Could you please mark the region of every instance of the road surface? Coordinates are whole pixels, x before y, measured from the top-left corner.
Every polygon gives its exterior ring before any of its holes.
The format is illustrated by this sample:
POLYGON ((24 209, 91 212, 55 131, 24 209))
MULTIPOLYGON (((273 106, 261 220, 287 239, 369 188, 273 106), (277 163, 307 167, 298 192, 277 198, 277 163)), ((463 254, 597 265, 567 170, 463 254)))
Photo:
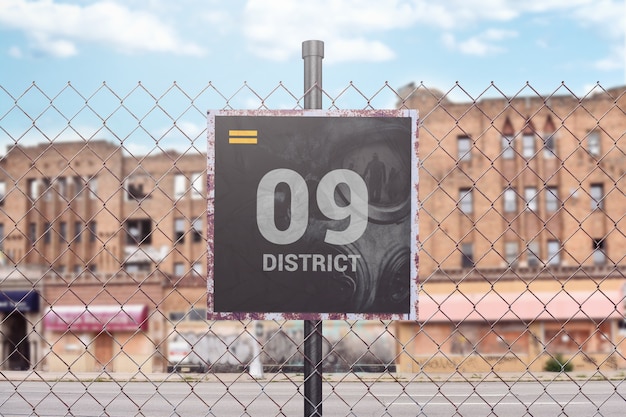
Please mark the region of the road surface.
MULTIPOLYGON (((323 414, 329 416, 453 416, 552 417, 560 415, 571 417, 584 417, 595 415, 606 417, 621 417, 626 415, 626 381, 576 381, 543 383, 537 382, 482 382, 473 384, 468 382, 414 382, 410 383, 388 382, 367 383, 363 382, 345 381, 323 384, 323 414)), ((0 416, 132 416, 299 416, 303 415, 303 385, 298 382, 189 382, 63 382, 41 381, 0 381, 0 416)))

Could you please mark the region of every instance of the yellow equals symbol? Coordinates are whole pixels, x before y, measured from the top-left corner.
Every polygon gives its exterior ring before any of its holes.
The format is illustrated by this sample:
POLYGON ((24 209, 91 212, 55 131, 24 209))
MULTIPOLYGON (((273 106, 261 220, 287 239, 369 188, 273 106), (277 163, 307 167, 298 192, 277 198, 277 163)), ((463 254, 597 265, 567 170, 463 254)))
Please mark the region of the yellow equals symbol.
POLYGON ((229 130, 229 144, 257 144, 257 140, 258 132, 257 130, 229 130))

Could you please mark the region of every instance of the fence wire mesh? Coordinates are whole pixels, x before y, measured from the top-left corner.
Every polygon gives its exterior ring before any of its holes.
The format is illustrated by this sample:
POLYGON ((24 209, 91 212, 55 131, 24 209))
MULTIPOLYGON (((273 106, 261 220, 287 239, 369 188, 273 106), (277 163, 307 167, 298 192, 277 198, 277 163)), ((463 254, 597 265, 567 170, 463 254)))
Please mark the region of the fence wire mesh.
MULTIPOLYGON (((281 84, 266 92, 245 84, 230 92, 211 83, 192 93, 175 83, 156 93, 140 83, 122 92, 105 83, 85 93, 71 83, 52 91, 33 84, 19 91, 0 85, 0 229, 0 415, 212 416, 303 415, 303 324, 295 321, 206 321, 206 110, 211 109, 303 109, 303 97, 281 84)), ((626 375, 624 301, 626 231, 626 88, 595 87, 580 96, 563 84, 551 92, 538 92, 529 84, 510 94, 493 85, 474 95, 457 83, 445 92, 416 83, 397 89, 387 84, 372 92, 350 84, 334 95, 324 91, 325 108, 417 108, 420 115, 420 257, 419 317, 417 321, 326 321, 323 328, 324 410, 328 415, 373 416, 470 416, 623 415, 626 375)))

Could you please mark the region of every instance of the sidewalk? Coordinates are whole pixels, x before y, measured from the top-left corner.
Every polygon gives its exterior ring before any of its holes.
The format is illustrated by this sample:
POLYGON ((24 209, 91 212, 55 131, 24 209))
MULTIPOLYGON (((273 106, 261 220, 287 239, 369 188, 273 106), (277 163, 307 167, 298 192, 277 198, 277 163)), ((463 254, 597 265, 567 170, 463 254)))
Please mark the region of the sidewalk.
MULTIPOLYGON (((412 374, 390 373, 323 373, 324 382, 332 384, 341 382, 386 383, 395 382, 410 383, 430 382, 434 383, 451 382, 466 382, 470 383, 491 382, 535 382, 576 381, 580 382, 602 380, 621 381, 626 380, 626 370, 613 370, 609 371, 574 371, 567 373, 539 372, 465 373, 422 373, 412 374)), ((265 373, 262 378, 257 379, 253 378, 247 373, 131 373, 101 372, 79 372, 75 373, 67 372, 25 371, 11 371, 1 370, 0 375, 0 381, 21 382, 25 381, 68 382, 99 382, 112 381, 121 382, 140 381, 163 382, 221 382, 225 384, 248 382, 266 383, 273 382, 303 382, 304 378, 303 373, 265 373)))

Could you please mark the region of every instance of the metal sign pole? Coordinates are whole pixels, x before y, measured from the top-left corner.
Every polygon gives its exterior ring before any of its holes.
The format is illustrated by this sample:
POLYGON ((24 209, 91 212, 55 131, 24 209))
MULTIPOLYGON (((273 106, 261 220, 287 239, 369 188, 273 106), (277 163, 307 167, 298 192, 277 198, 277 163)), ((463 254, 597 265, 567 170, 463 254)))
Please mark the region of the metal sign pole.
MULTIPOLYGON (((322 417, 322 320, 305 320, 304 327, 304 417, 322 417)), ((310 40, 302 42, 302 57, 304 61, 304 109, 322 109, 322 61, 324 54, 324 42, 317 40, 310 40)))

